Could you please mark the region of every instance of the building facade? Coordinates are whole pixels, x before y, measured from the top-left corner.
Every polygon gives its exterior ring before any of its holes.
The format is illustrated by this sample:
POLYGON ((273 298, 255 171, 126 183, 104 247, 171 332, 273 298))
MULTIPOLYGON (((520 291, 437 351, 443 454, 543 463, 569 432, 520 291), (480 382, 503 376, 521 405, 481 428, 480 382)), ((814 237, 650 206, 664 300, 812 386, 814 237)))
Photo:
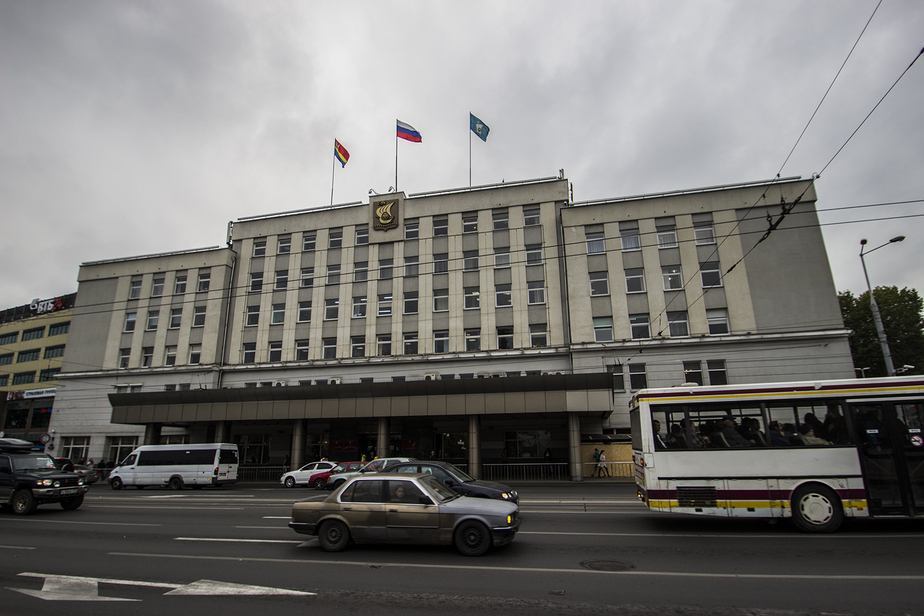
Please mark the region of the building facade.
POLYGON ((584 203, 569 203, 569 182, 561 177, 430 193, 371 195, 369 202, 238 219, 229 226, 229 246, 82 264, 71 338, 64 364, 55 427, 60 433, 86 432, 100 457, 116 458, 128 445, 176 440, 237 442, 247 463, 297 463, 323 455, 346 461, 367 454, 463 459, 477 477, 482 462, 541 460, 547 449, 581 478, 581 436, 626 433, 628 400, 638 388, 691 382, 710 383, 853 377, 853 366, 815 210, 812 182, 792 179, 584 203), (785 214, 770 232, 766 223, 784 207, 785 214))

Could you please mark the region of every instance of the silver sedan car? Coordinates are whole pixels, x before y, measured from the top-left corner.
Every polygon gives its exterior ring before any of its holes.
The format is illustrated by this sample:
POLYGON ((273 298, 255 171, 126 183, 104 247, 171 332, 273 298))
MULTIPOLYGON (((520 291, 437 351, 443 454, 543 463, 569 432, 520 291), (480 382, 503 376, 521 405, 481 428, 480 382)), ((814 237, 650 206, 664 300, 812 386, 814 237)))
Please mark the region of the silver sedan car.
POLYGON ((294 503, 289 526, 298 533, 319 537, 320 546, 327 551, 341 551, 351 540, 356 543, 452 544, 465 556, 481 556, 492 546, 499 547, 513 541, 520 524, 518 505, 497 500, 461 496, 431 475, 425 474, 377 473, 357 476, 325 498, 312 498, 294 503))

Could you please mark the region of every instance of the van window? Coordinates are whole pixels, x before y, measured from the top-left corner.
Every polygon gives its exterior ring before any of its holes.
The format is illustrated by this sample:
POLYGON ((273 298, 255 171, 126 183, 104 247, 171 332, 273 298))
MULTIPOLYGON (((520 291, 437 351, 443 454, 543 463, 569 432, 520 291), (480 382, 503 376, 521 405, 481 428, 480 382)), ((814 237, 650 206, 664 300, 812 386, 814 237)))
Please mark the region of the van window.
POLYGON ((119 466, 134 466, 137 458, 137 455, 134 453, 132 453, 121 462, 119 466))
POLYGON ((221 449, 220 451, 219 464, 239 464, 238 451, 235 449, 221 449))

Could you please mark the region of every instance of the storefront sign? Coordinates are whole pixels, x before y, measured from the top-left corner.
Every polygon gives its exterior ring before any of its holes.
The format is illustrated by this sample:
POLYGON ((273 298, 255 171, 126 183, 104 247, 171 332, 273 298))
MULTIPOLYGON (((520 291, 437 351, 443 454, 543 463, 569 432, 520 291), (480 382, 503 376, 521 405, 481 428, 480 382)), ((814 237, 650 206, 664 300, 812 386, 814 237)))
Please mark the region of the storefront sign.
POLYGON ((62 296, 57 298, 44 300, 34 299, 30 305, 31 310, 37 314, 41 314, 65 308, 65 297, 62 296))
POLYGON ((13 391, 7 392, 7 400, 18 400, 48 397, 52 397, 56 395, 56 388, 46 388, 44 389, 38 389, 22 391, 13 391))

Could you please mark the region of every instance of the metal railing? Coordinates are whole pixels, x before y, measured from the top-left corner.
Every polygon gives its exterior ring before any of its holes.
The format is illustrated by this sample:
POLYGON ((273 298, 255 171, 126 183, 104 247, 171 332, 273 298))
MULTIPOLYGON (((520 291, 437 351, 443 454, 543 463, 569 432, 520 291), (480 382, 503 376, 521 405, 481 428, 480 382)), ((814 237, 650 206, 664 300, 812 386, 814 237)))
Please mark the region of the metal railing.
POLYGON ((238 483, 278 483, 281 476, 291 469, 281 465, 277 466, 242 466, 238 467, 238 483))

